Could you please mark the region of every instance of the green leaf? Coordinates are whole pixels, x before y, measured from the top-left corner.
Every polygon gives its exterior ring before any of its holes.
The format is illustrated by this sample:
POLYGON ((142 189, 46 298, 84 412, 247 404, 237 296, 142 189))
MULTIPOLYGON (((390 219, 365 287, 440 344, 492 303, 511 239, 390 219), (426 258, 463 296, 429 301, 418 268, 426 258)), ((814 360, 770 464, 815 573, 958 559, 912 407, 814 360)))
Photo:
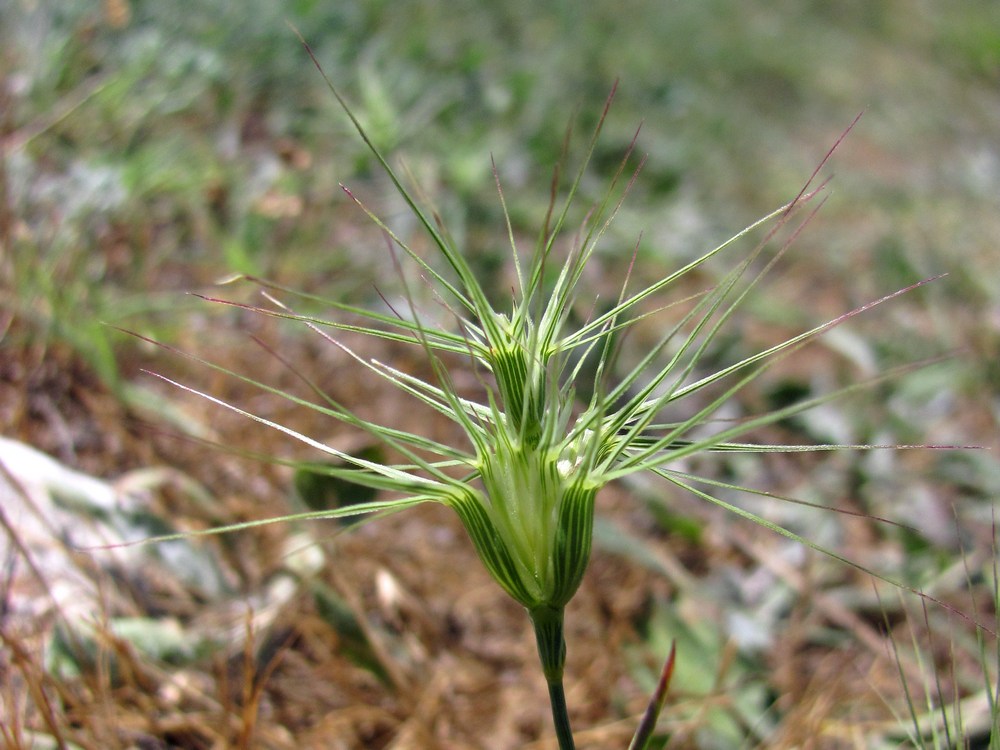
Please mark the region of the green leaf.
MULTIPOLYGON (((319 511, 366 504, 376 500, 377 489, 351 479, 346 462, 315 462, 298 465, 293 476, 293 483, 296 495, 310 511, 319 511)), ((373 462, 384 462, 384 451, 376 444, 352 453, 354 457, 373 462)), ((354 519, 349 517, 344 520, 349 522, 354 519)))

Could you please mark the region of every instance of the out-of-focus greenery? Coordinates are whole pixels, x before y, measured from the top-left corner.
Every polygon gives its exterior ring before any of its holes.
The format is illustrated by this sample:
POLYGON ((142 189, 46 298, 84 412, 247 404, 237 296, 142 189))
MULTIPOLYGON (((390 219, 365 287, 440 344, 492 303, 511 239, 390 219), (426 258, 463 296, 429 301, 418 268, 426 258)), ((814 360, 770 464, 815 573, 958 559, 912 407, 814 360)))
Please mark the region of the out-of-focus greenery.
MULTIPOLYGON (((986 1, 776 2, 617 0, 488 3, 480 0, 367 2, 212 0, 181 5, 143 0, 59 2, 6 0, 0 4, 0 136, 3 140, 3 313, 23 322, 7 337, 53 337, 70 342, 110 387, 123 388, 119 366, 134 345, 103 324, 124 324, 168 341, 183 337, 205 307, 180 295, 231 273, 251 273, 349 298, 375 298, 370 280, 382 247, 337 186, 348 183, 404 234, 407 221, 288 26, 299 28, 328 74, 345 92, 380 148, 402 161, 438 206, 447 227, 487 273, 506 252, 503 218, 491 176, 491 155, 498 167, 516 231, 534 235, 545 216, 550 166, 559 159, 568 122, 586 132, 616 79, 621 86, 585 190, 598 193, 641 123, 638 147, 649 159, 604 249, 610 269, 623 269, 640 234, 638 274, 661 275, 794 196, 831 144, 861 110, 865 115, 835 156, 833 193, 768 292, 751 302, 744 330, 806 326, 931 275, 950 274, 897 307, 841 331, 828 344, 844 371, 789 374, 761 397, 776 405, 791 394, 805 397, 855 375, 958 349, 951 360, 885 387, 874 403, 848 404, 789 427, 813 439, 850 442, 995 444, 1000 411, 1000 4, 986 1)), ((1000 487, 996 458, 984 453, 935 454, 930 478, 911 479, 905 454, 877 454, 844 461, 838 480, 819 472, 802 492, 806 499, 857 490, 868 512, 915 525, 918 535, 900 539, 910 553, 904 572, 916 586, 932 579, 958 552, 955 535, 940 532, 932 495, 946 486, 958 523, 987 522, 1000 487)), ((750 485, 754 469, 730 467, 750 485)))
POLYGON ((836 157, 834 190, 815 227, 802 238, 794 261, 798 293, 759 300, 755 315, 770 325, 832 314, 927 276, 951 274, 920 297, 930 312, 919 319, 881 320, 853 352, 876 367, 960 347, 971 347, 969 357, 896 393, 902 419, 933 393, 941 404, 954 392, 989 394, 996 419, 999 287, 995 275, 1000 160, 996 90, 1000 77, 1000 10, 994 3, 846 3, 832 10, 822 3, 659 3, 442 3, 203 2, 179 12, 166 4, 123 0, 60 4, 12 0, 3 6, 2 43, 4 165, 14 301, 5 303, 38 327, 73 341, 109 383, 117 377, 113 351, 124 344, 96 323, 143 319, 143 326, 183 327, 176 294, 234 272, 264 274, 298 285, 357 292, 349 269, 371 263, 378 244, 353 245, 343 217, 356 218, 336 185, 347 182, 403 222, 288 25, 299 28, 332 78, 347 92, 379 146, 404 162, 436 202, 449 229, 488 272, 505 252, 501 216, 490 173, 491 154, 498 165, 517 230, 536 233, 548 200, 548 171, 560 156, 565 128, 575 115, 582 130, 592 121, 616 78, 622 82, 591 182, 598 190, 641 121, 638 148, 650 156, 605 252, 623 259, 641 233, 641 273, 660 274, 792 197, 835 138, 860 110, 866 114, 836 157))
POLYGON ((576 111, 584 128, 617 78, 622 85, 595 172, 611 169, 641 120, 639 147, 650 159, 619 230, 625 239, 643 231, 643 251, 665 265, 687 256, 792 196, 834 138, 861 109, 867 113, 838 162, 837 192, 825 213, 852 231, 817 232, 808 263, 828 279, 850 278, 858 298, 947 269, 962 301, 995 306, 997 293, 988 271, 1000 170, 995 147, 1000 14, 993 3, 846 3, 831 9, 821 3, 652 2, 596 3, 366 2, 204 2, 180 11, 166 4, 121 0, 60 4, 12 0, 3 7, 4 130, 10 208, 25 223, 20 238, 65 279, 86 279, 93 310, 104 314, 111 292, 171 290, 222 271, 275 272, 292 266, 303 276, 358 250, 328 243, 337 182, 357 182, 371 167, 286 24, 298 26, 333 79, 348 92, 380 147, 407 159, 418 180, 442 202, 446 221, 479 253, 493 253, 499 208, 491 187, 490 154, 498 161, 516 217, 531 232, 547 201, 546 172, 559 156, 565 127, 576 111))

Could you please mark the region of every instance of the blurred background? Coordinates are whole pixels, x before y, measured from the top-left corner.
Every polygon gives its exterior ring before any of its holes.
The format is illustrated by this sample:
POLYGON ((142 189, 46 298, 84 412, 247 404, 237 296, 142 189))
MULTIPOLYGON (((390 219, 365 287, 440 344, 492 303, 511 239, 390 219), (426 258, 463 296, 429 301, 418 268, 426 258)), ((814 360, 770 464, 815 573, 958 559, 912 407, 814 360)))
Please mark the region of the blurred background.
MULTIPOLYGON (((303 385, 274 352, 364 415, 407 419, 401 395, 377 392, 334 348, 301 329, 193 297, 189 292, 255 302, 254 290, 215 282, 248 273, 340 302, 373 305, 398 279, 379 232, 338 186, 347 186, 402 236, 418 242, 417 227, 327 89, 291 27, 299 30, 378 145, 420 188, 496 294, 506 294, 507 232, 491 169, 495 160, 516 236, 530 243, 544 223, 553 169, 575 124, 566 159, 571 174, 616 80, 617 94, 570 226, 600 197, 641 124, 635 150, 648 159, 595 261, 593 296, 615 295, 636 246, 635 284, 664 276, 794 197, 858 113, 864 113, 822 174, 833 177, 822 209, 726 331, 707 365, 726 363, 925 278, 947 275, 841 327, 741 396, 736 414, 776 408, 915 361, 944 359, 783 424, 776 441, 976 446, 980 448, 729 459, 709 467, 726 481, 860 514, 840 517, 768 498, 747 506, 858 563, 939 599, 929 604, 793 542, 646 483, 611 488, 602 500, 594 565, 570 616, 568 692, 581 747, 624 747, 672 638, 681 656, 660 747, 895 747, 989 737, 986 684, 996 680, 995 639, 969 622, 995 622, 995 502, 1000 493, 1000 250, 1000 4, 986 0, 795 2, 600 0, 593 2, 225 2, 0 0, 0 424, 4 473, 3 739, 13 747, 545 747, 549 719, 523 614, 490 586, 450 513, 423 509, 350 531, 289 525, 84 559, 59 546, 85 525, 110 541, 285 514, 298 507, 359 500, 356 488, 333 486, 261 457, 310 458, 278 435, 213 409, 142 372, 161 372, 346 450, 379 451, 342 428, 141 338, 145 337, 290 389, 303 385), (42 524, 15 521, 18 507, 42 524)), ((361 352, 419 366, 419 356, 387 346, 361 352)), ((724 261, 691 281, 694 293, 728 270, 724 261)))

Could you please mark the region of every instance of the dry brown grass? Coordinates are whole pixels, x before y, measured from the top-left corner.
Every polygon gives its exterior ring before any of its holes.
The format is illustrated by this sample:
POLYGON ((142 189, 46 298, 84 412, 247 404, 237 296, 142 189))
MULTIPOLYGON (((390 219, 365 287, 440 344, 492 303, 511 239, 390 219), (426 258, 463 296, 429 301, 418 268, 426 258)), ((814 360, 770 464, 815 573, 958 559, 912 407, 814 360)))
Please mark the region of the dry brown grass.
MULTIPOLYGON (((283 525, 204 541, 219 557, 232 588, 212 601, 185 589, 162 568, 121 570, 97 552, 75 557, 101 593, 95 648, 80 676, 55 676, 45 663, 45 647, 63 615, 51 606, 34 606, 37 617, 18 616, 26 596, 44 602, 48 582, 12 529, 4 598, 1 714, 8 747, 155 748, 550 748, 545 686, 535 671, 534 647, 526 618, 483 572, 456 519, 443 508, 423 508, 340 533, 327 522, 306 529, 326 560, 314 579, 300 581, 274 616, 262 617, 261 594, 285 570, 285 544, 296 529, 283 525), (108 628, 108 622, 124 615, 174 620, 191 635, 211 633, 220 644, 204 657, 179 665, 153 662, 108 628), (320 610, 315 594, 317 584, 335 593, 367 637, 367 654, 359 660, 356 641, 320 610)), ((602 510, 613 523, 648 541, 672 575, 656 575, 631 560, 600 550, 568 615, 568 696, 581 748, 624 747, 645 701, 625 652, 642 653, 639 629, 654 599, 706 607, 692 619, 725 617, 721 603, 685 590, 721 567, 765 570, 798 593, 763 662, 768 672, 751 676, 769 685, 782 718, 767 747, 863 748, 866 728, 892 718, 883 703, 899 701, 899 683, 879 619, 825 593, 831 574, 825 565, 789 566, 775 550, 771 536, 702 514, 716 524, 701 546, 661 533, 623 488, 612 488, 602 499, 602 510)), ((210 519, 173 484, 158 485, 152 504, 183 528, 275 515, 287 511, 289 472, 215 450, 130 415, 60 346, 41 353, 26 347, 6 358, 2 379, 7 433, 100 476, 121 477, 142 466, 166 466, 210 488, 217 505, 210 519)), ((296 360, 326 368, 337 396, 379 418, 411 414, 395 395, 331 361, 329 354, 300 339, 292 339, 296 360)), ((671 748, 698 747, 698 728, 709 708, 727 705, 732 691, 725 659, 703 668, 718 675, 715 696, 697 697, 676 683, 663 722, 672 728, 671 748)), ((181 406, 211 429, 218 443, 268 453, 286 450, 269 435, 223 413, 200 413, 182 400, 181 406)), ((230 347, 230 365, 287 380, 287 372, 252 346, 230 347)), ((343 439, 308 412, 290 410, 268 415, 325 439, 343 439)), ((208 390, 244 403, 254 397, 230 380, 209 378, 208 390)), ((286 407, 266 400, 253 402, 259 412, 286 407)), ((157 368, 188 366, 157 360, 157 368)), ((204 384, 206 372, 186 372, 204 384)))

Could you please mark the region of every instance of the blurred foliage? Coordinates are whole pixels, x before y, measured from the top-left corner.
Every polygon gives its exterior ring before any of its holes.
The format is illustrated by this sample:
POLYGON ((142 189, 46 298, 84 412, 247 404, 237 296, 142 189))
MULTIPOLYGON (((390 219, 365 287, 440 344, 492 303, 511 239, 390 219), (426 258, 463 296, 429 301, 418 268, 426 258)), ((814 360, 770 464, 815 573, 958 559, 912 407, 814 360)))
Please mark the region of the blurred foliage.
MULTIPOLYGON (((334 509, 371 502, 376 498, 377 491, 332 474, 329 469, 342 469, 349 468, 346 462, 309 463, 297 466, 293 478, 293 484, 297 498, 308 510, 317 511, 334 509)), ((382 446, 372 445, 356 451, 354 457, 383 464, 386 460, 382 446)), ((358 522, 360 518, 348 517, 339 522, 349 524, 358 522)))

